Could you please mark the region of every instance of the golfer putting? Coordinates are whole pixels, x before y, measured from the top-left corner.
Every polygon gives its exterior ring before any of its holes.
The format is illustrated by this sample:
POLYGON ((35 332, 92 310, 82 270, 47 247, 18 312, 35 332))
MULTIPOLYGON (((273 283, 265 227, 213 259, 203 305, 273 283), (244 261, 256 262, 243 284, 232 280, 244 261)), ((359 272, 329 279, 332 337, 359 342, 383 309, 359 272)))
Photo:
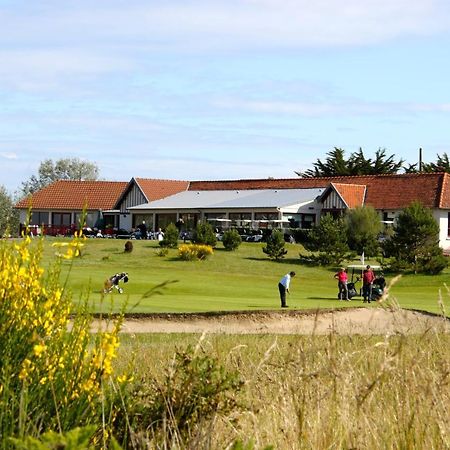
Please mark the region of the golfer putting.
POLYGON ((284 308, 289 307, 286 303, 286 293, 290 294, 290 283, 292 278, 297 274, 293 271, 292 271, 282 277, 278 284, 279 294, 280 292, 281 307, 284 308))

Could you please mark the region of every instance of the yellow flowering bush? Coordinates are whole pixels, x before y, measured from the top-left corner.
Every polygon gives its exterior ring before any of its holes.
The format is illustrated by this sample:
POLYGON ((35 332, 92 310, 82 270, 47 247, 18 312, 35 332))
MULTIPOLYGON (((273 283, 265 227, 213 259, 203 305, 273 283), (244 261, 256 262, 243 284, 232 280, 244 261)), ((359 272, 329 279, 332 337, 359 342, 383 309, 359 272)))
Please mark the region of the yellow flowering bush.
POLYGON ((210 245, 196 244, 181 244, 178 249, 179 257, 183 260, 189 261, 196 260, 204 260, 209 256, 213 254, 213 249, 210 245))
POLYGON ((87 312, 86 299, 75 308, 71 298, 59 284, 62 259, 72 259, 80 254, 83 238, 80 233, 69 242, 57 243, 57 258, 48 270, 42 268, 43 240, 36 242, 28 237, 12 242, 4 241, 0 243, 0 448, 8 448, 8 438, 13 436, 38 435, 47 430, 64 431, 80 425, 92 424, 102 425, 100 412, 104 396, 105 381, 111 381, 113 374, 112 364, 119 344, 118 335, 121 324, 121 317, 108 325, 111 331, 90 334, 91 317, 87 312))

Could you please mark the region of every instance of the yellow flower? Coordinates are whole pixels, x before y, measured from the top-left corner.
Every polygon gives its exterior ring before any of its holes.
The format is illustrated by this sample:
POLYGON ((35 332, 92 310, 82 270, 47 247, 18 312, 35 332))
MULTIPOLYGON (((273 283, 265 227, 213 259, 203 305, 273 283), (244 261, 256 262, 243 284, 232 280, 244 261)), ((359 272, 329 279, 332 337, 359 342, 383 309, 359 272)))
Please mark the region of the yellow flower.
POLYGON ((46 350, 46 346, 42 344, 36 344, 33 348, 34 355, 38 357, 46 350))

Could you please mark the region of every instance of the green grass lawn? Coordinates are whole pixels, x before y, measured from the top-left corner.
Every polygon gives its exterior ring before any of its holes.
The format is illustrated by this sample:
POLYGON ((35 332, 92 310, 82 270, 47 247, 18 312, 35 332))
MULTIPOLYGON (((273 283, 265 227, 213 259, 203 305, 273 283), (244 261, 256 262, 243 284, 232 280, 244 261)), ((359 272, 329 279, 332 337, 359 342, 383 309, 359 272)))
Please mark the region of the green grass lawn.
MULTIPOLYGON (((130 282, 123 285, 125 293, 112 295, 117 311, 121 302, 128 300, 129 312, 188 312, 279 309, 279 301, 277 285, 282 275, 292 270, 298 272, 291 284, 292 293, 288 299, 290 309, 308 309, 362 306, 362 297, 356 297, 350 302, 337 301, 337 284, 333 276, 336 270, 301 265, 298 256, 302 248, 296 244, 286 244, 288 252, 284 260, 276 262, 269 260, 262 251, 263 243, 243 243, 237 251, 231 252, 225 251, 219 242, 213 256, 205 261, 188 262, 177 259, 177 250, 170 250, 166 257, 157 256, 159 247, 156 241, 133 241, 134 248, 132 253, 123 253, 125 240, 86 239, 81 258, 74 259, 67 283, 75 300, 88 291, 95 312, 105 308, 101 306, 103 281, 116 272, 128 271, 130 282), (146 293, 164 282, 170 282, 160 289, 161 294, 146 297, 146 293)), ((440 313, 438 302, 440 289, 447 306, 449 297, 445 286, 450 272, 448 269, 438 276, 410 275, 404 276, 392 287, 391 293, 402 307, 440 313)), ((45 238, 45 260, 49 261, 54 251, 50 244, 55 242, 54 238, 45 238)), ((70 266, 69 262, 64 261, 64 275, 70 266)))

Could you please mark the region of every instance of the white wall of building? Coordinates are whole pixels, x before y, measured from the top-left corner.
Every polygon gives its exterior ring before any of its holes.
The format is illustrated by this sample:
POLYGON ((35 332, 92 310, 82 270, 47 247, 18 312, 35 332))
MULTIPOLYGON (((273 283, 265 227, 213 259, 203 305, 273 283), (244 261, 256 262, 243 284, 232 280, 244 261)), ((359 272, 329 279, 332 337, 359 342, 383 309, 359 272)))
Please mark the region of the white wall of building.
POLYGON ((440 210, 436 209, 432 211, 435 219, 439 225, 439 246, 445 250, 450 250, 450 238, 448 235, 448 216, 449 210, 440 210))

